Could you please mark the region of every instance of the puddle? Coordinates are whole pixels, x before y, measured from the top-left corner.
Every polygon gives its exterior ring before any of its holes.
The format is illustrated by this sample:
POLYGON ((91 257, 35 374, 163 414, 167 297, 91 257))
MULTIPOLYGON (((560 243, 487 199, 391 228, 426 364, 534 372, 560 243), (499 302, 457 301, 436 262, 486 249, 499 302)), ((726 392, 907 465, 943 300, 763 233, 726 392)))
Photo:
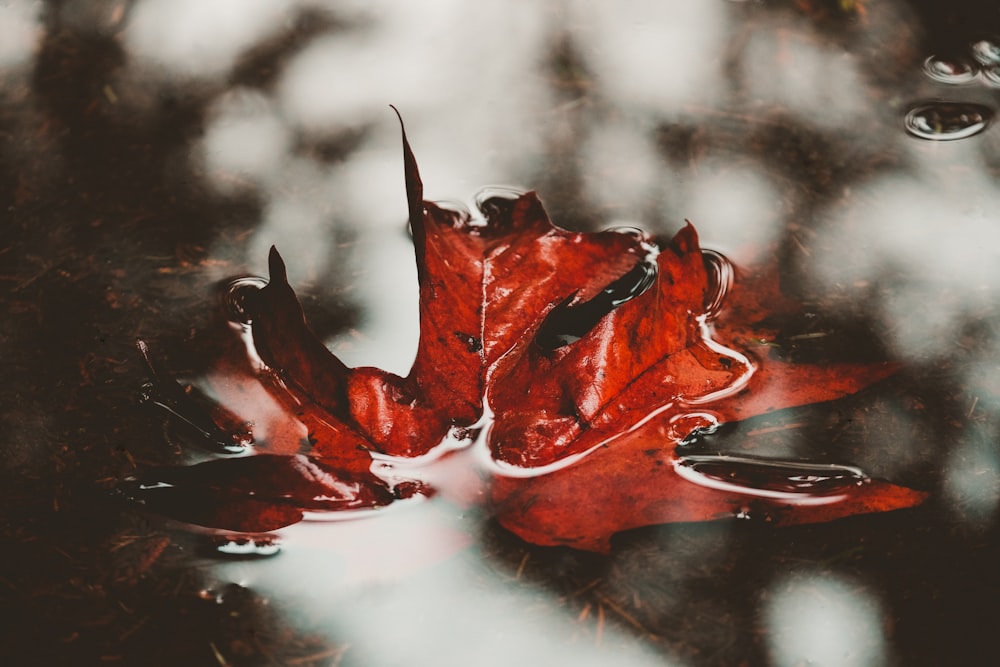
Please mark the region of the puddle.
MULTIPOLYGON (((164 2, 0 6, 0 183, 7 234, 0 244, 0 346, 5 358, 3 502, 7 627, 0 662, 15 664, 511 664, 794 664, 851 657, 872 663, 971 664, 992 652, 989 608, 996 589, 998 477, 1000 274, 996 273, 998 22, 994 3, 852 2, 666 2, 614 10, 573 2, 554 7, 377 2, 364 5, 164 2), (246 340, 254 296, 268 273, 268 247, 278 245, 309 325, 345 363, 406 373, 418 347, 418 298, 396 121, 390 103, 405 117, 429 200, 463 197, 486 183, 510 184, 441 209, 457 226, 482 235, 533 188, 556 224, 572 230, 642 229, 663 253, 689 217, 707 254, 692 337, 726 332, 724 344, 708 337, 683 362, 712 378, 705 387, 691 380, 616 439, 596 439, 578 465, 593 465, 621 442, 630 443, 626 482, 594 475, 505 476, 536 491, 504 498, 527 516, 567 487, 566 524, 581 526, 632 502, 634 522, 609 538, 607 554, 569 548, 580 535, 560 534, 561 546, 537 546, 515 537, 493 513, 487 449, 473 450, 485 429, 473 419, 446 431, 447 447, 419 463, 426 480, 390 456, 347 479, 306 456, 324 424, 294 392, 269 391, 254 380, 263 363, 246 340), (791 406, 755 389, 761 363, 866 364, 883 359, 900 363, 892 376, 842 399, 791 406), (798 500, 820 505, 881 478, 930 493, 922 507, 803 526, 771 526, 798 500), (661 518, 694 516, 677 484, 733 495, 724 521, 659 524, 661 518), (744 328, 725 320, 726 305, 749 280, 757 297, 740 308, 773 315, 744 328), (239 463, 220 478, 211 462, 252 461, 263 453, 283 457, 264 494, 257 463, 239 463), (746 268, 774 259, 776 275, 748 275, 746 268), (202 528, 224 514, 235 521, 228 532, 202 528), (170 480, 144 480, 150 469, 172 470, 170 480), (728 422, 753 397, 753 417, 728 422), (805 305, 799 313, 785 311, 785 296, 805 305), (267 515, 267 529, 237 521, 267 515), (146 506, 125 501, 143 491, 146 506)), ((547 355, 565 355, 608 316, 649 299, 660 271, 653 256, 611 273, 595 293, 554 310, 537 336, 547 355)), ((497 353, 472 330, 458 332, 469 355, 497 353)), ((554 412, 545 427, 557 431, 568 414, 554 412)))

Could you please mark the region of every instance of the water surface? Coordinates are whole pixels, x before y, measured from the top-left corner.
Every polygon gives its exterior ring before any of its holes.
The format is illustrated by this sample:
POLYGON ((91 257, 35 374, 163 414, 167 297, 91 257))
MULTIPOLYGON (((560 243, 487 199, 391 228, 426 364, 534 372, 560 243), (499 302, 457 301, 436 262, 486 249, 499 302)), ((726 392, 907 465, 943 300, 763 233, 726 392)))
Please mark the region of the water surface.
MULTIPOLYGON (((285 665, 620 664, 624 665, 977 664, 994 651, 1000 485, 997 298, 1000 287, 996 47, 1000 13, 993 2, 930 3, 881 0, 787 2, 513 3, 88 1, 16 2, 0 5, 0 262, 3 455, 0 596, 5 623, 0 654, 8 664, 285 665), (667 239, 690 218, 705 244, 741 264, 777 254, 786 291, 805 302, 808 314, 777 341, 775 355, 815 362, 890 358, 906 366, 896 377, 855 397, 724 427, 694 439, 691 455, 767 456, 839 467, 803 470, 861 471, 932 493, 923 508, 783 530, 741 521, 638 529, 616 537, 609 556, 530 546, 509 535, 476 506, 437 500, 397 507, 378 521, 308 521, 287 530, 276 544, 227 543, 147 512, 116 497, 115 484, 145 466, 190 463, 219 455, 199 435, 138 400, 149 372, 133 341, 141 336, 182 382, 203 385, 230 344, 220 294, 233 276, 265 274, 269 245, 280 247, 311 324, 346 362, 406 373, 416 348, 417 300, 393 103, 403 111, 430 199, 465 199, 487 184, 536 189, 556 223, 571 229, 637 226, 667 239)), ((261 398, 255 437, 280 426, 274 405, 261 398)))

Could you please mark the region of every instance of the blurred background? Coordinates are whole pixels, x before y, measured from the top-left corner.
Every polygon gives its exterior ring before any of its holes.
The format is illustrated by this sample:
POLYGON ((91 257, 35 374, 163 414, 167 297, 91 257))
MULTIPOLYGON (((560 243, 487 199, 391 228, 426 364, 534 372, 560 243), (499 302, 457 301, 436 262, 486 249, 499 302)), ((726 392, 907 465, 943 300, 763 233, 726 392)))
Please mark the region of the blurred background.
POLYGON ((326 0, 4 0, 0 5, 0 400, 0 656, 5 664, 268 665, 581 665, 895 665, 981 664, 995 646, 1000 481, 1000 311, 1000 136, 992 123, 1000 101, 1000 7, 993 1, 843 0, 480 1, 326 0), (406 212, 398 123, 388 104, 400 108, 429 199, 468 202, 483 185, 535 189, 558 225, 583 231, 630 224, 667 237, 691 219, 705 244, 744 264, 779 257, 784 287, 822 322, 787 352, 802 359, 890 358, 906 364, 900 376, 858 396, 733 427, 708 446, 857 464, 869 473, 931 492, 931 501, 917 510, 784 530, 738 525, 693 525, 640 529, 617 537, 610 557, 534 547, 511 537, 479 510, 431 503, 371 522, 305 523, 287 532, 279 555, 222 559, 208 538, 115 499, 114 484, 144 466, 190 462, 200 454, 185 435, 136 399, 147 373, 133 343, 141 336, 183 381, 199 382, 221 350, 219 286, 236 275, 265 275, 268 246, 279 247, 312 326, 348 365, 374 365, 405 375, 417 346, 417 289, 406 212))

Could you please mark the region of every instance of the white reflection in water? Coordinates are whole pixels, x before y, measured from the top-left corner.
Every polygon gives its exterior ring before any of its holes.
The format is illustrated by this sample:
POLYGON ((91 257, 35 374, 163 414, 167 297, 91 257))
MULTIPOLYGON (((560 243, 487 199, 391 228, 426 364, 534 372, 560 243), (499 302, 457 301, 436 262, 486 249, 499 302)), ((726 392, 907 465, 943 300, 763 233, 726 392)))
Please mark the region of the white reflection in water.
POLYGON ((407 375, 417 353, 419 310, 417 277, 412 243, 405 231, 403 220, 405 214, 396 217, 396 229, 387 230, 373 230, 360 234, 351 249, 358 266, 350 295, 365 304, 363 319, 353 330, 328 342, 328 346, 348 366, 375 366, 402 376, 407 375))
POLYGON ((12 1, 0 3, 0 70, 11 68, 26 64, 33 56, 42 33, 38 18, 42 8, 42 3, 30 0, 10 0, 12 1))
MULTIPOLYGON (((814 263, 817 277, 830 288, 850 291, 850 285, 891 279, 876 308, 886 324, 895 355, 919 363, 954 351, 956 337, 966 318, 975 317, 994 300, 1000 285, 1000 230, 994 213, 1000 208, 1000 195, 995 184, 987 178, 974 139, 934 145, 931 151, 922 142, 914 153, 919 168, 908 173, 895 173, 872 182, 851 195, 823 227, 816 246, 823 249, 814 263)), ((901 141, 917 142, 902 136, 901 141)))
POLYGON ((692 2, 688 0, 631 0, 627 2, 608 3, 576 1, 568 3, 575 29, 588 36, 587 47, 583 54, 588 66, 593 69, 598 83, 617 103, 624 106, 670 114, 678 112, 688 105, 712 103, 720 93, 720 68, 727 45, 726 39, 725 6, 717 2, 692 2))
POLYGON ((250 265, 263 268, 266 264, 269 247, 274 244, 286 259, 289 279, 293 285, 302 280, 313 282, 323 273, 331 259, 331 243, 332 211, 338 190, 328 177, 326 169, 310 159, 288 157, 281 166, 280 178, 274 185, 264 209, 261 220, 247 249, 250 265))
POLYGON ((795 26, 792 30, 780 25, 771 30, 757 30, 742 54, 743 80, 747 86, 751 100, 756 103, 764 102, 785 108, 809 122, 830 128, 841 128, 858 119, 859 115, 870 111, 865 103, 862 84, 854 58, 850 53, 824 45, 825 39, 804 25, 795 26))
POLYGON ((260 92, 248 89, 235 89, 220 97, 209 111, 209 119, 202 142, 202 156, 209 180, 221 192, 228 193, 254 186, 273 184, 278 174, 284 170, 292 139, 290 129, 276 111, 271 100, 260 92))
POLYGON ((282 554, 274 559, 254 563, 242 562, 219 566, 219 573, 262 594, 279 596, 298 611, 311 628, 325 628, 331 642, 349 644, 348 657, 352 664, 440 667, 446 665, 504 666, 514 664, 582 666, 611 664, 638 667, 678 664, 653 653, 609 623, 599 635, 556 602, 550 594, 518 580, 510 573, 496 572, 477 562, 481 555, 470 546, 468 519, 459 510, 431 501, 391 509, 378 519, 301 524, 287 529, 282 554))
POLYGON ((777 667, 807 665, 821 665, 825 667, 874 667, 891 663, 883 631, 884 617, 878 601, 859 583, 825 574, 795 574, 773 586, 765 598, 764 618, 772 662, 777 667))
POLYGON ((336 169, 331 175, 338 185, 337 214, 354 222, 356 235, 349 248, 342 249, 341 256, 349 267, 350 299, 364 305, 362 321, 352 331, 327 342, 330 348, 349 366, 375 366, 405 377, 414 360, 418 336, 418 290, 413 245, 406 228, 407 208, 398 131, 393 118, 386 118, 386 130, 379 138, 385 147, 377 145, 353 155, 349 165, 336 169))
MULTIPOLYGON (((381 30, 373 34, 333 34, 314 40, 299 53, 285 69, 279 85, 278 95, 286 115, 297 124, 310 129, 321 129, 337 125, 351 126, 365 122, 374 115, 384 112, 388 103, 392 102, 404 111, 424 96, 421 85, 427 81, 420 73, 422 60, 406 57, 407 43, 395 43, 392 35, 382 37, 381 30)), ((432 67, 429 73, 432 77, 437 70, 432 67)))
MULTIPOLYGON (((387 106, 394 103, 406 120, 410 139, 422 168, 435 176, 423 180, 444 196, 453 197, 471 193, 484 183, 510 181, 513 170, 523 171, 525 161, 539 149, 539 116, 552 108, 546 84, 535 72, 550 47, 543 12, 530 3, 480 2, 471 4, 453 0, 431 3, 388 2, 383 0, 358 11, 366 17, 363 28, 319 36, 294 55, 282 72, 275 91, 285 117, 307 132, 321 133, 373 124, 385 127, 394 119, 387 106)), ((371 145, 379 150, 387 147, 386 139, 391 136, 398 166, 398 133, 371 136, 371 145)))
POLYGON ((696 173, 690 173, 685 195, 677 207, 685 211, 684 216, 695 222, 701 237, 722 246, 722 251, 735 251, 748 246, 767 247, 783 222, 775 203, 781 201, 782 195, 761 169, 731 163, 727 165, 721 161, 700 165, 696 173))
POLYGON ((584 141, 581 167, 584 171, 584 192, 600 209, 610 209, 618 220, 642 220, 650 211, 648 202, 655 200, 661 188, 657 177, 661 168, 660 160, 651 137, 652 129, 645 123, 612 122, 595 126, 591 133, 584 141))
POLYGON ((383 113, 388 103, 393 103, 404 112, 437 104, 458 105, 471 116, 492 108, 494 114, 515 106, 514 100, 525 102, 525 82, 512 75, 537 62, 538 51, 545 47, 540 12, 529 3, 479 2, 473 5, 459 0, 440 0, 429 4, 381 0, 367 3, 357 12, 364 22, 363 29, 332 34, 315 39, 290 62, 279 85, 279 96, 289 116, 305 127, 328 127, 332 123, 356 124, 366 122, 374 115, 383 113))
POLYGON ((272 34, 283 26, 292 4, 290 0, 142 0, 130 11, 127 27, 124 33, 126 48, 140 60, 157 64, 168 74, 204 78, 222 77, 241 54, 258 41, 272 34))

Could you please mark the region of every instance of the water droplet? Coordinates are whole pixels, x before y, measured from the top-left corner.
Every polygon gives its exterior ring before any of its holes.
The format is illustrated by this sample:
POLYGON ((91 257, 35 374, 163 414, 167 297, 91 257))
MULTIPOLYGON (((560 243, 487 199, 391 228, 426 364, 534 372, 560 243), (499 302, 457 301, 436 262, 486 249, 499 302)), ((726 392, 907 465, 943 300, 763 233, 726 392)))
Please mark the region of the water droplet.
POLYGON ((980 63, 987 65, 1000 64, 1000 37, 992 36, 978 40, 970 45, 970 50, 974 58, 980 63))
POLYGON ((703 258, 708 276, 709 288, 707 292, 705 301, 706 315, 709 319, 717 315, 728 292, 732 287, 735 275, 735 270, 730 260, 720 253, 710 250, 702 250, 703 258))
POLYGON ((950 58, 931 56, 924 61, 923 70, 933 80, 954 85, 970 83, 975 80, 977 73, 977 67, 967 59, 962 57, 950 58))
POLYGON ((641 295, 655 283, 657 272, 657 266, 654 260, 644 260, 636 264, 631 270, 602 289, 602 291, 584 303, 572 304, 573 296, 555 307, 545 318, 536 335, 535 341, 543 350, 553 350, 576 341, 583 337, 609 312, 627 302, 641 295))
POLYGON ((990 108, 979 104, 944 102, 936 101, 915 105, 905 116, 904 125, 907 132, 915 137, 935 141, 957 140, 973 136, 983 131, 990 123, 994 114, 990 108))
POLYGON ((274 535, 240 536, 227 536, 218 536, 213 539, 214 551, 222 556, 241 558, 265 558, 278 554, 281 548, 279 540, 274 535))
POLYGON ((230 321, 248 326, 252 320, 246 305, 247 297, 266 286, 268 282, 265 278, 254 276, 245 276, 230 281, 226 286, 223 293, 223 304, 230 321))
POLYGON ((678 473, 686 479, 707 486, 756 496, 789 499, 822 497, 840 494, 867 481, 866 475, 859 468, 833 464, 816 464, 721 455, 681 457, 675 465, 678 473))

